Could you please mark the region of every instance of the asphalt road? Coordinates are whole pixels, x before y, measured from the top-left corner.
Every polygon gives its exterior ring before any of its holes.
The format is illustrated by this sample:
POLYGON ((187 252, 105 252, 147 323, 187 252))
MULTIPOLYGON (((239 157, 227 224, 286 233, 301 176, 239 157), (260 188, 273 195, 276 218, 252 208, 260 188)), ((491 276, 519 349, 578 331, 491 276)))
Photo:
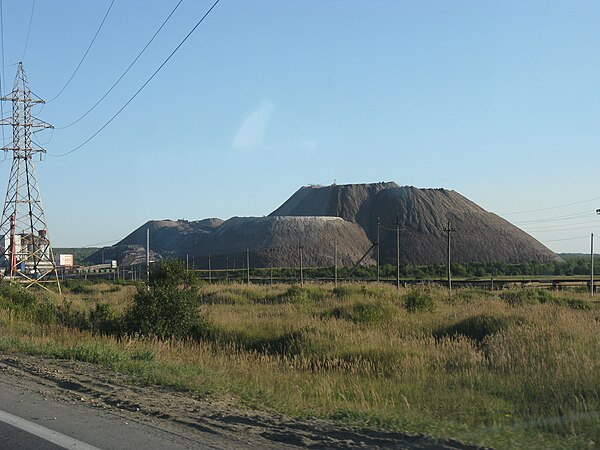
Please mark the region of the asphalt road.
POLYGON ((339 449, 354 448, 432 450, 475 450, 475 447, 451 440, 442 441, 427 437, 382 430, 345 428, 334 422, 320 419, 304 419, 289 417, 267 411, 248 410, 221 399, 205 399, 195 398, 161 387, 129 384, 124 376, 92 364, 69 360, 59 360, 28 355, 0 353, 0 449, 49 449, 64 448, 76 450, 109 449, 266 449, 304 448, 339 449))
POLYGON ((150 450, 198 448, 209 449, 240 448, 240 443, 207 433, 194 433, 190 435, 189 430, 168 429, 126 418, 108 411, 77 403, 62 403, 38 393, 23 390, 10 384, 10 380, 0 376, 0 449, 59 449, 63 448, 89 450, 96 448, 107 449, 126 449, 141 448, 150 450))

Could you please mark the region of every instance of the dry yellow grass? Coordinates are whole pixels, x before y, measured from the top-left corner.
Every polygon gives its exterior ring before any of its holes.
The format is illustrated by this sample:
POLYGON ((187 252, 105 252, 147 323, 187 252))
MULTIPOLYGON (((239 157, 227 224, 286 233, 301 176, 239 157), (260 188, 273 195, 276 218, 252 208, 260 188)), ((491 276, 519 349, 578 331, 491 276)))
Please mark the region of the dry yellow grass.
MULTIPOLYGON (((510 304, 497 293, 459 290, 450 302, 444 290, 431 289, 425 293, 436 301, 434 311, 408 312, 403 304, 408 291, 386 286, 347 286, 334 292, 333 286, 309 286, 303 289, 285 287, 203 286, 199 313, 205 318, 206 332, 202 341, 168 341, 100 336, 55 325, 40 327, 17 317, 10 309, 0 309, 0 348, 93 361, 132 375, 137 381, 182 387, 197 395, 231 396, 252 407, 270 409, 292 415, 330 417, 354 424, 425 433, 502 447, 537 446, 552 447, 593 446, 600 441, 600 333, 600 310, 580 293, 547 294, 543 303, 510 304)), ((81 309, 98 301, 110 301, 120 312, 134 295, 128 286, 110 294, 105 287, 96 287, 92 294, 78 294, 70 297, 81 309)))

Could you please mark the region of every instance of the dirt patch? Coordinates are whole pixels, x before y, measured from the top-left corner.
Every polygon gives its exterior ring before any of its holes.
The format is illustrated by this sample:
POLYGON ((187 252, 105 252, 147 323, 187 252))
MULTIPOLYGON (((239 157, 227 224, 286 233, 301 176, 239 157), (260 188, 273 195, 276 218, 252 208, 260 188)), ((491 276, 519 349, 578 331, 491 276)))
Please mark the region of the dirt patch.
POLYGON ((478 448, 453 441, 437 441, 424 436, 413 436, 400 433, 372 430, 356 430, 340 427, 331 421, 295 419, 276 414, 241 409, 231 401, 208 401, 193 398, 186 394, 158 387, 131 385, 123 376, 90 364, 67 360, 58 360, 15 354, 0 354, 0 374, 2 381, 61 401, 85 403, 93 407, 108 409, 127 418, 164 426, 172 425, 185 428, 189 433, 205 433, 243 440, 251 448, 305 447, 317 449, 334 448, 393 448, 416 449, 471 449, 478 448))

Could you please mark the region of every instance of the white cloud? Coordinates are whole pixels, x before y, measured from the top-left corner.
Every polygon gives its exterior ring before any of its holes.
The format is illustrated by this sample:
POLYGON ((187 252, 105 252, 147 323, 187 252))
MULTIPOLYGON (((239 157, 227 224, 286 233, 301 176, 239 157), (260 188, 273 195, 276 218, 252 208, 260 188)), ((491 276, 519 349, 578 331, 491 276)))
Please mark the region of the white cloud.
POLYGON ((268 101, 263 101, 256 109, 245 118, 238 130, 234 138, 232 145, 235 148, 243 148, 254 147, 262 144, 269 125, 272 113, 274 108, 274 104, 268 101))

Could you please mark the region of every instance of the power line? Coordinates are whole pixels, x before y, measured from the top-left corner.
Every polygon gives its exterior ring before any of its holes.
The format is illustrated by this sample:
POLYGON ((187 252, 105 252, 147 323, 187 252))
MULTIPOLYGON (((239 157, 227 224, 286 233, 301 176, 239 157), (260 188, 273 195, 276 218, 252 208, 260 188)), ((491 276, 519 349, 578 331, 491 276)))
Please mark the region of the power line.
POLYGON ((114 240, 108 241, 91 244, 82 246, 83 248, 94 247, 101 245, 107 244, 111 244, 119 241, 123 239, 116 239, 114 240))
POLYGON ((70 83, 75 76, 89 52, 105 22, 106 19, 113 5, 115 0, 112 0, 99 26, 90 43, 88 47, 76 68, 61 90, 58 93, 58 94, 45 103, 47 104, 53 101, 60 96, 70 83))
POLYGON ((56 127, 56 129, 65 129, 77 123, 84 118, 100 104, 111 92, 134 65, 153 41, 163 28, 180 5, 183 0, 179 0, 179 1, 151 38, 146 44, 127 68, 102 97, 89 109, 81 116, 74 121, 67 125, 60 127, 56 127))
POLYGON ((557 216, 548 218, 540 219, 535 219, 524 221, 518 221, 512 223, 516 224, 523 224, 521 225, 536 223, 550 222, 568 220, 587 217, 591 214, 588 210, 585 212, 574 213, 569 215, 557 216))
POLYGON ((32 22, 35 6, 36 0, 33 0, 32 5, 31 12, 28 29, 24 48, 21 60, 22 61, 24 60, 28 45, 30 34, 32 22))
POLYGON ((590 229, 590 226, 587 226, 583 227, 576 227, 568 228, 556 229, 536 230, 532 230, 526 232, 530 233, 537 233, 556 232, 569 231, 573 230, 590 229))
POLYGON ((585 236, 580 236, 576 237, 559 239, 550 240, 546 240, 542 241, 543 243, 550 242, 567 241, 571 240, 575 240, 584 238, 588 239, 589 235, 583 235, 585 236))
POLYGON ((33 133, 32 134, 32 140, 38 145, 43 147, 44 146, 45 146, 51 142, 54 134, 54 128, 50 129, 50 136, 46 142, 42 143, 37 139, 33 133))
POLYGON ((522 211, 507 213, 503 213, 499 215, 512 215, 523 214, 548 210, 560 208, 568 206, 571 206, 590 202, 600 200, 600 198, 592 198, 594 199, 590 199, 571 203, 536 209, 526 211, 522 211))
MULTIPOLYGON (((2 75, 0 82, 1 97, 3 97, 5 92, 5 71, 4 48, 4 37, 3 14, 3 4, 2 0, 0 0, 0 29, 1 51, 2 75)), ((5 134, 4 127, 0 127, 2 128, 2 141, 3 147, 5 144, 5 134)), ((3 106, 3 102, 0 102, 0 110, 1 118, 4 119, 3 106)))
POLYGON ((92 140, 96 136, 101 132, 125 109, 158 73, 193 33, 221 0, 216 0, 210 8, 204 15, 188 33, 185 37, 162 63, 146 81, 126 103, 100 128, 86 140, 76 147, 64 153, 55 155, 47 153, 51 156, 56 157, 64 157, 76 151, 92 140))
POLYGON ((533 225, 536 229, 536 231, 542 229, 550 231, 559 231, 566 228, 563 227, 570 227, 578 225, 584 225, 593 224, 600 225, 600 221, 598 220, 594 220, 592 221, 587 221, 570 223, 550 225, 546 226, 539 226, 533 225))

